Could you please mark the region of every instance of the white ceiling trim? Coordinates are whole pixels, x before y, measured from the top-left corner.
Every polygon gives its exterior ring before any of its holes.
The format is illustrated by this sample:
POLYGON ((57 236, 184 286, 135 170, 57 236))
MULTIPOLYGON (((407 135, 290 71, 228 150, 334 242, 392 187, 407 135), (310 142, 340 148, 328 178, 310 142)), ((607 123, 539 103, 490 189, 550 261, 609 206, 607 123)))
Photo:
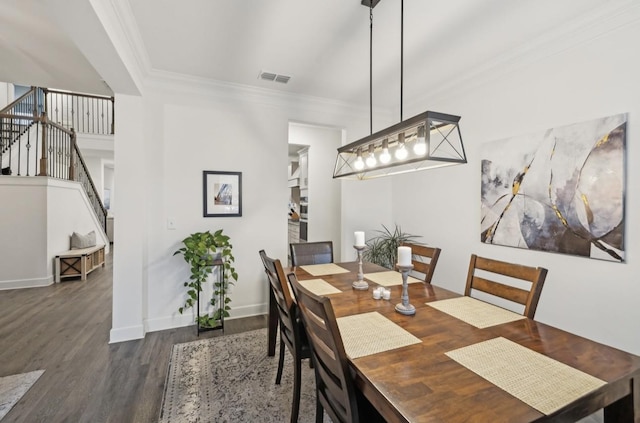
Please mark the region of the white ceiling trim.
MULTIPOLYGON (((172 72, 153 69, 150 73, 148 82, 155 87, 169 89, 178 93, 189 93, 202 95, 204 89, 210 95, 227 100, 240 99, 244 102, 249 102, 280 107, 290 107, 303 108, 311 110, 325 110, 329 108, 338 108, 345 113, 361 117, 369 114, 369 104, 356 104, 328 98, 318 97, 241 84, 172 72)), ((390 114, 393 109, 373 106, 373 112, 375 116, 384 116, 390 114)))
POLYGON ((452 79, 446 84, 441 85, 436 89, 424 94, 421 99, 409 103, 409 110, 424 110, 424 104, 437 103, 444 99, 482 86, 511 74, 524 66, 541 61, 565 51, 595 39, 605 34, 635 23, 640 20, 640 2, 628 0, 624 4, 607 2, 588 13, 582 15, 560 27, 523 45, 519 48, 497 57, 481 66, 471 70, 452 79))
POLYGON ((151 68, 150 61, 148 55, 134 19, 129 3, 125 0, 90 0, 93 7, 105 30, 109 36, 116 50, 121 57, 126 67, 141 94, 144 88, 144 82, 150 72, 151 68))

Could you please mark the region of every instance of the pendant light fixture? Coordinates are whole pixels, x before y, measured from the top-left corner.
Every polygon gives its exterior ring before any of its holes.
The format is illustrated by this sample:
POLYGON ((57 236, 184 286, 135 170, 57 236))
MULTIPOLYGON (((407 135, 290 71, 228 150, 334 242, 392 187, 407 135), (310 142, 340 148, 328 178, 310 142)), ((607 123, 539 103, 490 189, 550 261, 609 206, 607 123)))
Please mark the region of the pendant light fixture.
POLYGON ((461 117, 442 113, 427 111, 404 121, 402 116, 403 98, 403 85, 404 1, 401 0, 401 73, 400 96, 400 122, 373 134, 372 115, 372 59, 373 9, 381 0, 361 0, 361 4, 369 8, 370 14, 370 135, 339 148, 334 171, 334 178, 366 179, 433 168, 467 163, 466 156, 458 123, 461 117))

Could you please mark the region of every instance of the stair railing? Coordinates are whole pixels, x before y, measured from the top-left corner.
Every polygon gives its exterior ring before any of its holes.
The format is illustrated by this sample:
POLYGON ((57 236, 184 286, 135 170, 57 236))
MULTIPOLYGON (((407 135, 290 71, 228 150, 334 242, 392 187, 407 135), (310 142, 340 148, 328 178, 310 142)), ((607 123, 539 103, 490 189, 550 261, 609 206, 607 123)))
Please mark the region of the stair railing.
POLYGON ((101 198, 92 180, 76 141, 76 132, 50 120, 46 113, 45 90, 35 87, 0 111, 0 162, 3 174, 14 174, 18 176, 43 176, 80 182, 86 192, 94 211, 105 232, 107 212, 102 203, 101 198))
POLYGON ((75 93, 50 89, 44 89, 46 100, 45 106, 47 115, 51 121, 55 122, 67 128, 73 128, 79 133, 85 133, 106 135, 114 134, 114 97, 75 93))

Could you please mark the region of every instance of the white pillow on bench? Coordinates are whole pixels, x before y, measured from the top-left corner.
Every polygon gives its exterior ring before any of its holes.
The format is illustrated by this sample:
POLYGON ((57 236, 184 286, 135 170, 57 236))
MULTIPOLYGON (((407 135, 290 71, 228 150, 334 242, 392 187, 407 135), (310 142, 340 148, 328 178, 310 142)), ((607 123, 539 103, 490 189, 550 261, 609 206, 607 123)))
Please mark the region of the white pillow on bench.
POLYGON ((71 237, 71 249, 82 249, 92 247, 96 245, 96 236, 95 231, 91 231, 85 235, 79 234, 74 231, 71 237))

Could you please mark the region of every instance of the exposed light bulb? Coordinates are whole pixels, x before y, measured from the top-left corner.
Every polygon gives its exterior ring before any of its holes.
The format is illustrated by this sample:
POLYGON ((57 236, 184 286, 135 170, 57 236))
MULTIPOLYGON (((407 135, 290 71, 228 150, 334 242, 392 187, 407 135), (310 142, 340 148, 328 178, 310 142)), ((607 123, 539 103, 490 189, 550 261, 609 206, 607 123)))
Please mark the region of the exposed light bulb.
POLYGON ((366 160, 366 166, 370 168, 374 167, 377 163, 376 156, 375 158, 374 149, 375 147, 373 144, 369 145, 368 156, 366 160))
POLYGON ((403 160, 408 156, 408 152, 404 145, 405 144, 403 144, 399 146, 395 153, 395 157, 399 160, 403 160))
POLYGON ((407 157, 408 153, 407 149, 405 147, 404 137, 404 133, 400 133, 398 136, 398 146, 395 153, 395 157, 399 160, 403 160, 407 157))
POLYGON ((361 149, 358 149, 357 152, 357 157, 354 163, 354 168, 357 170, 361 170, 364 168, 365 164, 362 158, 362 156, 361 149))
POLYGON ((419 126, 417 132, 417 139, 415 144, 414 145, 413 150, 416 155, 420 156, 424 156, 427 152, 427 147, 425 137, 425 130, 424 126, 419 126))
POLYGON ((384 138, 382 146, 382 152, 379 157, 381 163, 384 164, 388 163, 391 159, 391 157, 389 153, 388 144, 388 140, 384 138))

